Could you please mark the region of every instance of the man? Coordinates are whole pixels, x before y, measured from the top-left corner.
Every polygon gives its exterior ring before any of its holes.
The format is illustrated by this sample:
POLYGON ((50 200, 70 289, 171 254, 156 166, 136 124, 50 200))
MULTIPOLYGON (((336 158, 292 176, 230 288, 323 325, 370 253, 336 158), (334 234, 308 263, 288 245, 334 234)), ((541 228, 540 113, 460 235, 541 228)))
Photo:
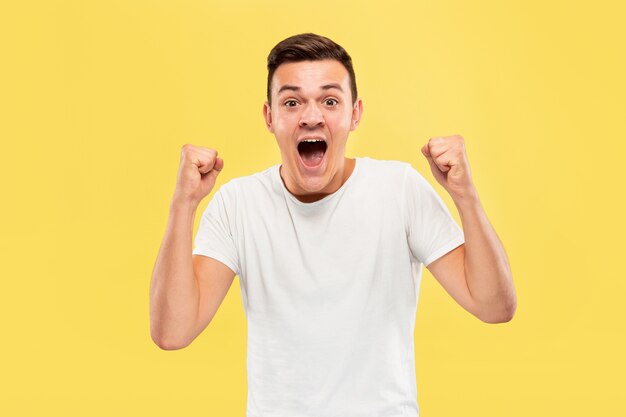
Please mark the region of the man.
POLYGON ((213 149, 184 145, 166 233, 154 270, 151 289, 151 334, 156 344, 164 349, 179 349, 188 345, 209 324, 237 274, 248 323, 248 417, 308 417, 417 416, 413 334, 422 263, 462 307, 487 323, 509 322, 516 308, 516 296, 506 255, 481 206, 471 178, 462 136, 432 138, 421 149, 436 179, 451 196, 459 212, 463 229, 456 224, 445 205, 425 179, 407 163, 344 157, 348 134, 358 126, 363 110, 350 57, 343 48, 327 38, 308 33, 287 38, 274 47, 268 58, 268 97, 262 109, 268 130, 274 134, 281 152, 282 163, 257 174, 232 180, 217 191, 203 214, 192 252, 192 230, 195 212, 201 200, 210 193, 225 163, 213 149))

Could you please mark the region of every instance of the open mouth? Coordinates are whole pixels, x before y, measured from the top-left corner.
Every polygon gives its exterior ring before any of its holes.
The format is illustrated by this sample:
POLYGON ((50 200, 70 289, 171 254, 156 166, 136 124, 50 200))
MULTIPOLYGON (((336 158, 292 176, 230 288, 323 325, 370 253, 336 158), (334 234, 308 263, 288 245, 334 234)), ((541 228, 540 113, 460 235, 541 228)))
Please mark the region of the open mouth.
POLYGON ((325 140, 321 139, 306 139, 298 143, 297 147, 300 156, 305 166, 310 167, 316 167, 321 164, 327 149, 327 144, 325 140))

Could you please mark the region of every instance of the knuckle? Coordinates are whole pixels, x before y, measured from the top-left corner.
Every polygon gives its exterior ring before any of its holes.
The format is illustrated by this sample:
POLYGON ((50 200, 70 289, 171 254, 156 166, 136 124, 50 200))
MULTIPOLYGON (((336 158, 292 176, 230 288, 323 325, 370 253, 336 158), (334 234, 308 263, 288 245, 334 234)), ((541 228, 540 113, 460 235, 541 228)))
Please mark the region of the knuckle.
POLYGON ((184 144, 181 148, 181 154, 186 157, 190 155, 194 152, 194 146, 189 144, 184 144))

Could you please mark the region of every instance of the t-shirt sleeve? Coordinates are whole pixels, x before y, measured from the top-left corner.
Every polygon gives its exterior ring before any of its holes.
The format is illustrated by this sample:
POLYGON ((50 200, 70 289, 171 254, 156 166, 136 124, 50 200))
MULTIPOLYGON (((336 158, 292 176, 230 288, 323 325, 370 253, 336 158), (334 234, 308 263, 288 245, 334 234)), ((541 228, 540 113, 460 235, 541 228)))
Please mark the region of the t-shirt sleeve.
POLYGON ((225 199, 221 189, 215 194, 207 206, 202 215, 197 233, 195 237, 192 254, 202 255, 216 259, 228 267, 237 275, 240 273, 239 260, 235 242, 233 236, 233 231, 231 222, 234 215, 234 210, 229 210, 225 199))
POLYGON ((426 181, 424 177, 411 166, 407 164, 404 186, 404 206, 405 224, 409 246, 413 256, 425 266, 464 243, 464 235, 462 229, 453 218, 444 202, 431 185, 426 181))

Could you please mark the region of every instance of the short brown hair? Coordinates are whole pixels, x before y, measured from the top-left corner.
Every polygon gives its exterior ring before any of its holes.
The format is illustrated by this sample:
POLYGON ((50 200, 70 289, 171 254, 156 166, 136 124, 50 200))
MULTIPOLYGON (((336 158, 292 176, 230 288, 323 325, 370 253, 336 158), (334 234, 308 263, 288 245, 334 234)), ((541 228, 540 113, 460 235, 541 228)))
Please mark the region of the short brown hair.
POLYGON ((267 83, 267 96, 268 102, 271 106, 271 84, 273 75, 276 69, 283 63, 296 62, 311 60, 312 61, 328 59, 333 59, 338 61, 345 67, 349 74, 350 78, 350 83, 353 105, 356 101, 357 97, 357 90, 355 76, 351 58, 345 49, 330 39, 313 33, 304 33, 289 37, 278 43, 270 52, 267 59, 268 76, 267 83))

